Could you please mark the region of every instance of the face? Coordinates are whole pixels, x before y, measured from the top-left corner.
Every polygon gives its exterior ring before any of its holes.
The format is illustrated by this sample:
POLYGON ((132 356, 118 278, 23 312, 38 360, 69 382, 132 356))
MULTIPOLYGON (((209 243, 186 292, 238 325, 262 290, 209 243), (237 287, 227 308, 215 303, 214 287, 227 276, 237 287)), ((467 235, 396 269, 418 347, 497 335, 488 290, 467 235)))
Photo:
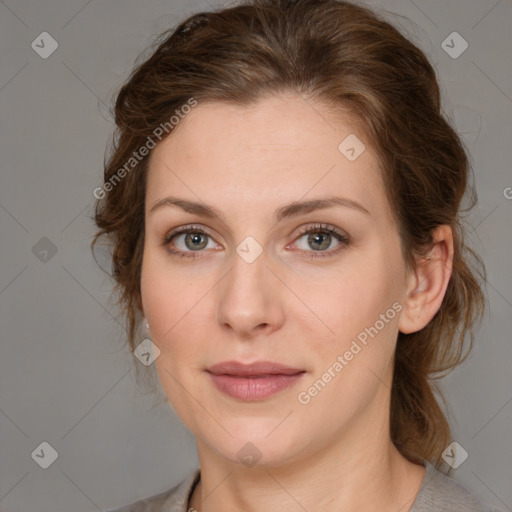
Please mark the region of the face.
POLYGON ((182 120, 177 130, 154 149, 149 164, 146 198, 145 237, 140 296, 152 339, 161 352, 155 363, 160 382, 173 408, 196 437, 200 445, 228 461, 241 462, 247 451, 265 465, 283 463, 313 454, 336 441, 363 420, 384 421, 400 312, 406 289, 406 275, 397 227, 387 200, 377 159, 370 143, 347 116, 335 115, 324 106, 293 95, 268 97, 249 109, 219 103, 199 104, 182 120), (360 155, 358 145, 342 143, 352 133, 366 146, 360 155), (335 198, 331 203, 286 207, 292 204, 335 198), (244 365, 265 362, 262 366, 213 366, 233 361, 244 365), (268 363, 284 364, 289 371, 268 363))

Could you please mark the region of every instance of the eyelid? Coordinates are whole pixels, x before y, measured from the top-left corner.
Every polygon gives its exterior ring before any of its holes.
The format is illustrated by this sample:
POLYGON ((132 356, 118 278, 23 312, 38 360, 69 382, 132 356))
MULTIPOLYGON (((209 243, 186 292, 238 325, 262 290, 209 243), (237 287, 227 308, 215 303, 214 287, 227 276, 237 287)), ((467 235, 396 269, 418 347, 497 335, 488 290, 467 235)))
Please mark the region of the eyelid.
POLYGON ((312 223, 305 226, 299 227, 299 232, 295 235, 295 239, 303 235, 312 231, 324 231, 332 233, 338 235, 339 237, 348 241, 350 239, 349 235, 335 226, 331 224, 318 222, 316 223, 312 223))
MULTIPOLYGON (((296 234, 291 245, 295 244, 297 240, 310 233, 321 232, 325 232, 338 239, 339 244, 336 248, 323 251, 312 251, 298 250, 308 258, 313 260, 321 258, 327 258, 336 256, 340 252, 350 246, 352 242, 351 236, 333 225, 324 223, 314 223, 303 227, 302 227, 297 235, 296 234)), ((290 247, 289 243, 286 247, 290 247)))
POLYGON ((212 236, 212 232, 207 228, 200 225, 192 224, 185 225, 174 228, 170 231, 164 236, 164 242, 169 241, 174 235, 179 234, 183 232, 196 230, 197 232, 201 232, 212 236))
MULTIPOLYGON (((333 225, 324 223, 311 223, 301 227, 295 237, 293 241, 298 237, 309 232, 309 231, 313 229, 329 231, 333 231, 341 237, 350 240, 350 236, 333 225)), ((170 240, 174 235, 189 231, 196 230, 199 232, 210 235, 213 239, 214 235, 210 229, 201 225, 193 224, 187 224, 173 229, 164 236, 164 243, 169 243, 170 240)))
MULTIPOLYGON (((336 237, 340 243, 340 247, 324 251, 312 251, 298 250, 309 255, 307 256, 313 258, 327 257, 336 254, 351 243, 351 239, 350 235, 331 224, 321 223, 316 223, 310 223, 299 228, 299 232, 295 235, 291 243, 286 245, 287 248, 295 243, 297 239, 311 232, 326 232, 336 237)), ((188 224, 173 229, 163 237, 161 245, 166 246, 170 245, 173 238, 178 235, 190 232, 197 232, 202 233, 210 237, 214 241, 214 235, 210 229, 201 225, 193 224, 188 224)), ((197 256, 194 251, 168 250, 173 254, 183 256, 188 256, 193 258, 202 257, 198 254, 205 251, 197 251, 197 256)))

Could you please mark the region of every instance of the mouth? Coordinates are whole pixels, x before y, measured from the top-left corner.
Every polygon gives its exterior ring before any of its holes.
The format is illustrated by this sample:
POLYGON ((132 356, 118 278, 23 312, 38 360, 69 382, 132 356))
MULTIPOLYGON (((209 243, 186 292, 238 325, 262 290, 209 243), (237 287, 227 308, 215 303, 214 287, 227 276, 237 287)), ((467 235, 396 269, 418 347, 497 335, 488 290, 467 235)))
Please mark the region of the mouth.
POLYGON ((262 361, 246 365, 235 361, 229 361, 214 365, 206 370, 218 390, 231 397, 243 401, 257 401, 262 400, 295 385, 307 371, 302 369, 294 368, 273 362, 262 361))

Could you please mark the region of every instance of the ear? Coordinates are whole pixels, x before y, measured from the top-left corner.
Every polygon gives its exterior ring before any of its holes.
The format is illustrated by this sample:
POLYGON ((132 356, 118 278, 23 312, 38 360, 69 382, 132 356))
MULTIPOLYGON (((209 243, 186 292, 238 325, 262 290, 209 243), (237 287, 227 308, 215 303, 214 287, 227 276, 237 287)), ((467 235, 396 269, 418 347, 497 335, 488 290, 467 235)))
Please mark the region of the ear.
POLYGON ((400 332, 407 334, 419 331, 428 324, 440 308, 452 273, 454 248, 453 239, 453 233, 451 227, 447 225, 440 225, 433 233, 434 244, 427 256, 418 257, 416 261, 416 268, 408 275, 406 296, 398 325, 400 332))

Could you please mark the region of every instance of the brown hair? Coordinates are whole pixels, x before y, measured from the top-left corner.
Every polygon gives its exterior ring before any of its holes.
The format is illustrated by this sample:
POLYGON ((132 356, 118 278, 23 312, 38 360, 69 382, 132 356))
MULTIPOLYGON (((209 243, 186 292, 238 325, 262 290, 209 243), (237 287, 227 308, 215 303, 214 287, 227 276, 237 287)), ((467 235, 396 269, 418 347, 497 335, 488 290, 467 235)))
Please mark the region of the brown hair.
POLYGON ((326 104, 334 111, 344 110, 354 114, 380 159, 386 191, 399 228, 404 258, 410 269, 414 267, 414 254, 424 254, 432 244, 432 231, 441 224, 453 227, 455 248, 452 274, 440 309, 426 327, 413 334, 398 333, 390 411, 391 438, 403 455, 412 460, 419 454, 440 469, 442 452, 451 441, 450 426, 435 396, 443 397, 434 381, 465 360, 473 344, 475 322, 481 320, 486 302, 477 277, 485 283, 485 268, 479 256, 465 245, 461 215, 476 204, 476 194, 468 182, 469 162, 461 141, 441 112, 440 91, 434 70, 422 51, 379 15, 362 6, 337 0, 252 0, 220 10, 195 14, 157 38, 149 58, 137 66, 120 90, 115 104, 116 140, 104 173, 105 183, 110 182, 97 202, 94 219, 99 229, 90 246, 104 233, 113 243, 113 278, 127 322, 128 341, 132 350, 139 344, 137 330, 140 325, 140 283, 144 238, 145 181, 149 154, 133 163, 133 169, 126 169, 126 162, 158 132, 158 127, 193 97, 196 101, 220 101, 243 106, 254 104, 267 93, 291 92, 326 104), (111 181, 122 167, 126 170, 118 184, 111 181), (461 209, 463 196, 470 200, 469 208, 461 209))

